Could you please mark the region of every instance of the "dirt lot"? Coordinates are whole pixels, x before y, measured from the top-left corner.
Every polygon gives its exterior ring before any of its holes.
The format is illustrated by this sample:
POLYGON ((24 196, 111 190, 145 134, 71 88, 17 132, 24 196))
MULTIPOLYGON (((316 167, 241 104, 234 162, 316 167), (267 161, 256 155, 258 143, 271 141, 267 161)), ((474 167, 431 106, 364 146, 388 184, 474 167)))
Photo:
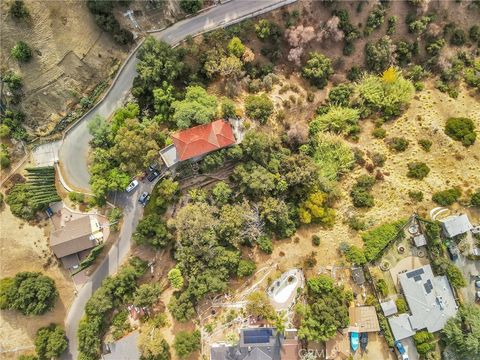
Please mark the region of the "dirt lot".
POLYGON ((63 324, 66 311, 72 302, 74 295, 73 285, 68 274, 53 262, 49 262, 50 253, 46 231, 45 223, 35 226, 30 225, 13 216, 8 207, 4 206, 0 213, 0 252, 1 256, 0 265, 0 277, 12 276, 21 271, 39 271, 54 279, 60 295, 54 310, 42 316, 38 316, 33 318, 24 316, 14 311, 2 311, 0 315, 0 358, 14 358, 16 353, 11 350, 32 347, 35 334, 38 328, 53 323, 63 324))

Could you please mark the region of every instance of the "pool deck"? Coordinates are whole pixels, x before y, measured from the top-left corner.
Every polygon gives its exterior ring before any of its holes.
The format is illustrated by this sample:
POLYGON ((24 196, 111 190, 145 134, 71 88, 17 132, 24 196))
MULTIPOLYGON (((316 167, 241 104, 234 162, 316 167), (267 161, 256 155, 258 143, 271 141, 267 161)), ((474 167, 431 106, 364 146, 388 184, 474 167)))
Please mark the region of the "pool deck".
POLYGON ((267 294, 269 298, 272 305, 276 311, 288 310, 294 303, 297 295, 297 288, 303 288, 305 281, 303 273, 300 269, 292 269, 283 273, 278 279, 274 280, 271 286, 267 290, 267 294), (298 279, 297 283, 287 300, 281 303, 275 301, 273 296, 271 292, 273 285, 278 282, 282 282, 286 281, 288 277, 293 275, 298 279))

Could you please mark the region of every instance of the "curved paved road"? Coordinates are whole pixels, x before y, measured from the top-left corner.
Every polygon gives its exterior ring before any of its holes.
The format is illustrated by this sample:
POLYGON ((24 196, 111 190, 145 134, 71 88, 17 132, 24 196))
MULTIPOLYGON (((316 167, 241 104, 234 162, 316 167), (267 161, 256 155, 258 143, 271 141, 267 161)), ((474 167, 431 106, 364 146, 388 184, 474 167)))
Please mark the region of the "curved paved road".
MULTIPOLYGON (((59 152, 59 159, 62 166, 63 175, 69 185, 78 190, 89 192, 89 181, 90 177, 87 164, 90 136, 87 125, 97 114, 107 118, 120 106, 131 89, 136 73, 136 65, 138 61, 136 56, 131 56, 127 62, 112 87, 98 106, 91 111, 74 127, 66 135, 59 152)), ((196 34, 236 22, 241 19, 257 15, 296 1, 297 0, 232 0, 193 17, 183 20, 160 32, 151 34, 157 39, 172 44, 176 44, 187 36, 196 34)))
MULTIPOLYGON (((153 188, 154 183, 141 183, 135 193, 128 195, 124 193, 117 197, 117 204, 123 208, 124 215, 123 222, 118 241, 109 251, 106 257, 87 282, 80 290, 68 312, 65 322, 66 333, 69 340, 69 347, 61 359, 77 359, 77 353, 78 341, 77 336, 78 324, 83 314, 86 303, 105 277, 115 273, 128 254, 131 246, 131 237, 143 213, 143 209, 137 202, 138 195, 145 190, 150 192, 153 188)), ((63 176, 67 178, 67 182, 74 187, 89 191, 89 175, 87 165, 87 159, 90 136, 88 132, 87 124, 97 114, 107 117, 111 115, 115 109, 119 107, 131 88, 136 73, 135 66, 137 62, 136 57, 132 56, 126 64, 113 86, 100 104, 77 124, 66 136, 59 152, 60 161, 63 166, 63 176)), ((194 17, 184 20, 161 32, 153 34, 157 38, 174 45, 187 36, 214 29, 225 24, 230 24, 242 19, 283 6, 297 0, 233 0, 194 17)))

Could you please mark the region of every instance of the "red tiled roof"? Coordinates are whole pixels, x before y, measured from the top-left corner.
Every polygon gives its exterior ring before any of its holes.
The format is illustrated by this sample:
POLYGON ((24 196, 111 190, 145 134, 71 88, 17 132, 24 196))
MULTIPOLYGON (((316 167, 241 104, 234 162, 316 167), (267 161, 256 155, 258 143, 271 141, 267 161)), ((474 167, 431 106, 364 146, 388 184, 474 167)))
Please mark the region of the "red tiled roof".
POLYGON ((235 140, 232 129, 229 123, 223 120, 217 120, 211 123, 194 127, 177 133, 172 136, 177 153, 178 159, 182 161, 196 157, 234 144, 235 140))

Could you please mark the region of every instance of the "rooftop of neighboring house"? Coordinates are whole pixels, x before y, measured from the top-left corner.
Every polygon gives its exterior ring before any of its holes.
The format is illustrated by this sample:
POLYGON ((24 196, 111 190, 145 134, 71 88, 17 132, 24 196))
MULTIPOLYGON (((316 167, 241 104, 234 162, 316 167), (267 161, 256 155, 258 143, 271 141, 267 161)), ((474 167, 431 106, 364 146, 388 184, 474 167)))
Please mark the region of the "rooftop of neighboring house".
POLYGON ((172 134, 173 144, 160 151, 160 154, 168 168, 177 162, 199 157, 206 154, 235 144, 236 140, 231 125, 227 121, 220 119, 207 124, 197 126, 172 134))
POLYGON ((59 258, 74 254, 93 247, 97 245, 97 241, 103 237, 103 234, 95 215, 88 215, 66 222, 62 228, 51 233, 50 238, 50 243, 53 253, 59 258))
POLYGON ((139 334, 139 331, 134 331, 115 342, 104 345, 107 351, 103 356, 103 360, 136 360, 140 359, 140 353, 137 346, 137 342, 139 334))
POLYGON ((461 234, 463 234, 473 229, 473 227, 469 220, 468 216, 465 213, 460 215, 456 215, 450 216, 442 220, 441 220, 444 233, 447 237, 451 238, 461 234))
POLYGON ((398 275, 403 291, 405 297, 410 309, 411 315, 405 314, 390 317, 389 320, 395 339, 400 340, 413 335, 418 330, 426 329, 430 332, 433 333, 442 329, 449 318, 453 317, 456 313, 457 307, 452 290, 446 276, 434 276, 430 265, 426 265, 398 275))
POLYGON ((390 316, 395 314, 398 312, 396 304, 393 300, 387 300, 389 301, 381 302, 380 305, 385 316, 390 316))
POLYGON ((246 328, 240 330, 240 339, 238 345, 232 346, 221 344, 217 344, 211 347, 211 360, 242 360, 246 359, 251 360, 297 360, 299 346, 297 338, 285 338, 282 336, 278 336, 274 328, 246 328))
POLYGON ((361 333, 366 332, 376 332, 380 330, 380 328, 377 316, 375 306, 358 306, 356 307, 350 307, 349 309, 350 331, 353 331, 361 333))

